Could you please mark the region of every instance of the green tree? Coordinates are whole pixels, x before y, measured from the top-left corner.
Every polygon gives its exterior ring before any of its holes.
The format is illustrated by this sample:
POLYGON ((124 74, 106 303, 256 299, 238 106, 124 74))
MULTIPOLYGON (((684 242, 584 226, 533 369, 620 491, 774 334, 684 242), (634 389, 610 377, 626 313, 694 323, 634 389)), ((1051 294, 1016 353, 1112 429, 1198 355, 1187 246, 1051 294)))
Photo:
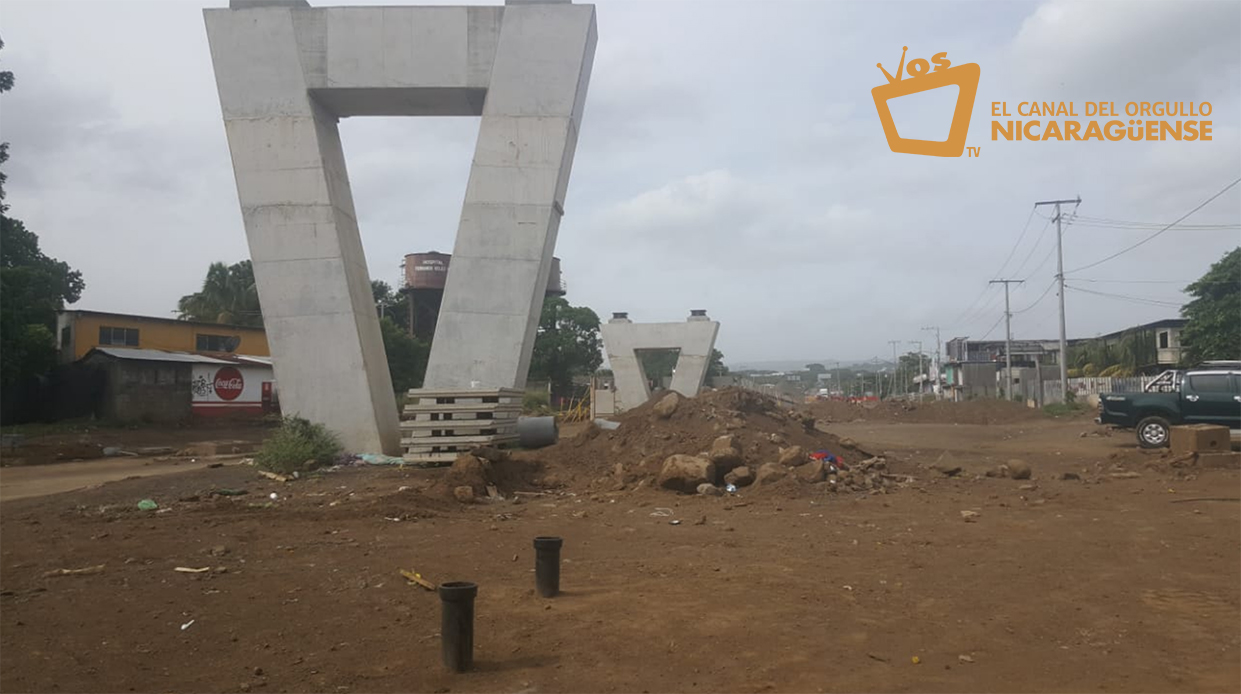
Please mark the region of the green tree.
MULTIPOLYGON (((23 221, 7 216, 8 205, 0 203, 0 388, 8 389, 27 377, 44 373, 54 365, 56 345, 54 335, 57 312, 79 299, 85 286, 80 272, 71 269, 67 263, 45 255, 40 248, 37 235, 25 228, 23 221)), ((0 93, 9 91, 15 82, 11 71, 1 71, 0 76, 0 93)), ((0 166, 8 159, 8 143, 0 143, 0 166)), ((5 174, 0 171, 0 202, 4 199, 5 174)))
POLYGON ((811 375, 816 377, 820 374, 827 373, 828 369, 823 364, 817 363, 806 364, 805 368, 811 375))
POLYGON ((544 302, 529 370, 530 378, 550 381, 554 393, 562 395, 572 392, 574 376, 593 374, 602 363, 602 343, 599 330, 600 321, 596 313, 588 307, 573 307, 562 297, 547 297, 544 302))
POLYGON ((390 319, 400 328, 408 333, 408 307, 409 297, 407 293, 393 291, 390 285, 381 280, 371 280, 372 293, 379 315, 390 319))
MULTIPOLYGON (((0 94, 10 91, 14 85, 15 79, 12 71, 0 71, 0 94)), ((5 197, 5 192, 3 186, 7 179, 7 175, 2 171, 0 171, 0 213, 7 211, 8 206, 2 203, 5 197)), ((0 142, 0 167, 9 159, 8 149, 9 142, 0 142)), ((4 49, 4 42, 0 38, 0 50, 4 49)))
POLYGON ((708 365, 707 377, 722 376, 729 374, 729 368, 723 363, 724 355, 719 349, 713 349, 710 361, 708 365))
POLYGON ((380 321, 381 332, 394 392, 399 396, 411 389, 421 387, 425 376, 430 350, 429 343, 414 338, 401 328, 389 317, 384 317, 380 321))
POLYGON ((264 325, 251 260, 244 260, 232 265, 226 265, 222 262, 215 262, 210 265, 200 291, 183 297, 178 302, 179 318, 183 320, 257 327, 264 325))
POLYGON ((1183 290, 1194 298, 1182 308, 1182 315, 1189 321, 1180 335, 1185 352, 1183 361, 1191 366, 1205 360, 1224 359, 1241 359, 1241 245, 1226 254, 1197 281, 1183 290))

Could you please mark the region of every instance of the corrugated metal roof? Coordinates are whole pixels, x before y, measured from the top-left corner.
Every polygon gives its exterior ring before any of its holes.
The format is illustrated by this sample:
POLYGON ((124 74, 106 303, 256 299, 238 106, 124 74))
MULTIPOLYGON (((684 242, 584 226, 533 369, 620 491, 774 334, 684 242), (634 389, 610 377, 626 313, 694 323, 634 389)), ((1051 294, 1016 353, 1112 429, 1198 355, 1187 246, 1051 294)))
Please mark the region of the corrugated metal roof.
POLYGON ((188 363, 233 364, 233 362, 192 353, 135 348, 101 347, 95 347, 91 351, 102 353, 115 358, 142 361, 155 361, 188 363))

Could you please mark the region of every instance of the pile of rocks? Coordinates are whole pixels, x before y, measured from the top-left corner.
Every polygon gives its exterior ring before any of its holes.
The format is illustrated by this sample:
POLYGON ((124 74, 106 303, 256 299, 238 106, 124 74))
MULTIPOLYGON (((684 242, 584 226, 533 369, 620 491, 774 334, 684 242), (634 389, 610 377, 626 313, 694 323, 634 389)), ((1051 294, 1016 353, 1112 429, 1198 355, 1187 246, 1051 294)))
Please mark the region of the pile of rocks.
POLYGON ((675 454, 664 460, 655 482, 659 488, 690 494, 719 495, 723 493, 722 484, 739 488, 750 486, 769 487, 786 480, 794 480, 803 484, 820 485, 828 492, 878 492, 899 486, 911 481, 907 476, 890 474, 885 458, 872 457, 854 464, 814 459, 798 445, 781 448, 777 459, 750 467, 733 435, 723 435, 715 439, 708 451, 695 455, 675 454))

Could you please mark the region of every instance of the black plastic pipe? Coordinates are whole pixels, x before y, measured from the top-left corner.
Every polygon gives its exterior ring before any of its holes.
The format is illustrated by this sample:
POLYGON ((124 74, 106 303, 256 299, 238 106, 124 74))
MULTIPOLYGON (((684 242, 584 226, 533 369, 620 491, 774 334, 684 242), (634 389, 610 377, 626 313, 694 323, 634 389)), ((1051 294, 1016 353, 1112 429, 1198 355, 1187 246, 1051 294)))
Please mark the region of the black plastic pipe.
POLYGON ((559 592, 560 566, 560 551, 563 544, 563 539, 559 537, 535 537, 534 542, 534 547, 536 551, 536 586, 539 593, 542 597, 548 598, 556 596, 559 592))
POLYGON ((443 662, 448 669, 459 673, 468 671, 473 665, 473 639, 474 603, 477 592, 476 584, 469 582, 447 582, 438 587, 442 614, 441 633, 443 662))

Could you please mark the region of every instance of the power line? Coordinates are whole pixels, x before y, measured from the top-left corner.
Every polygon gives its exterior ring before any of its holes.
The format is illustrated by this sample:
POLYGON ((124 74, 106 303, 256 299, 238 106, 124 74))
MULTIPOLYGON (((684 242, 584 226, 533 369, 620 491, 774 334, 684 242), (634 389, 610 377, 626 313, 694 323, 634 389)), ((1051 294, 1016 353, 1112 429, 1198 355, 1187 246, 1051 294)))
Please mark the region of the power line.
POLYGON ((1051 289, 1055 286, 1057 280, 1053 279, 1048 285, 1047 287, 1033 303, 1022 309, 1012 312, 1015 314, 1027 312, 1039 304, 1049 294, 1051 289))
MULTIPOLYGON (((1084 226, 1102 228, 1131 229, 1159 229, 1167 224, 1163 222, 1145 222, 1118 220, 1081 215, 1078 222, 1084 226)), ((1182 224, 1179 228, 1183 230, 1224 230, 1241 228, 1241 224, 1233 223, 1226 224, 1182 224)))
POLYGON ((1183 302, 1174 302, 1146 297, 1139 297, 1096 291, 1073 286, 1067 284, 1066 287, 1075 291, 1138 304, 1178 307, 1182 306, 1183 302))
MULTIPOLYGON (((1029 252, 1015 271, 1010 274, 1015 276, 1020 276, 1021 272, 1040 246, 1052 224, 1052 219, 1048 219, 1029 252)), ((1046 259, 1042 262, 1046 263, 1046 259)))
MULTIPOLYGON (((1007 257, 1000 267, 992 276, 999 276, 1011 260, 1016 251, 1019 247, 1029 229, 1029 225, 1035 214, 1036 208, 1032 206, 1029 214, 1025 222, 1017 240, 1007 257)), ((991 284, 987 284, 983 289, 963 312, 953 321, 953 325, 964 325, 963 319, 974 309, 991 288, 991 284)))
POLYGON ((994 276, 1002 276, 1005 269, 1017 250, 1028 231, 1030 222, 1034 216, 1036 208, 1031 207, 1030 213, 1016 242, 1010 252, 1001 266, 994 276))
POLYGON ((1153 234, 1132 245, 1102 259, 1069 271, 1076 272, 1097 266, 1137 248, 1152 240, 1178 224, 1209 204, 1232 188, 1241 183, 1241 178, 1237 178, 1212 196, 1173 222, 1165 226, 1153 234))

